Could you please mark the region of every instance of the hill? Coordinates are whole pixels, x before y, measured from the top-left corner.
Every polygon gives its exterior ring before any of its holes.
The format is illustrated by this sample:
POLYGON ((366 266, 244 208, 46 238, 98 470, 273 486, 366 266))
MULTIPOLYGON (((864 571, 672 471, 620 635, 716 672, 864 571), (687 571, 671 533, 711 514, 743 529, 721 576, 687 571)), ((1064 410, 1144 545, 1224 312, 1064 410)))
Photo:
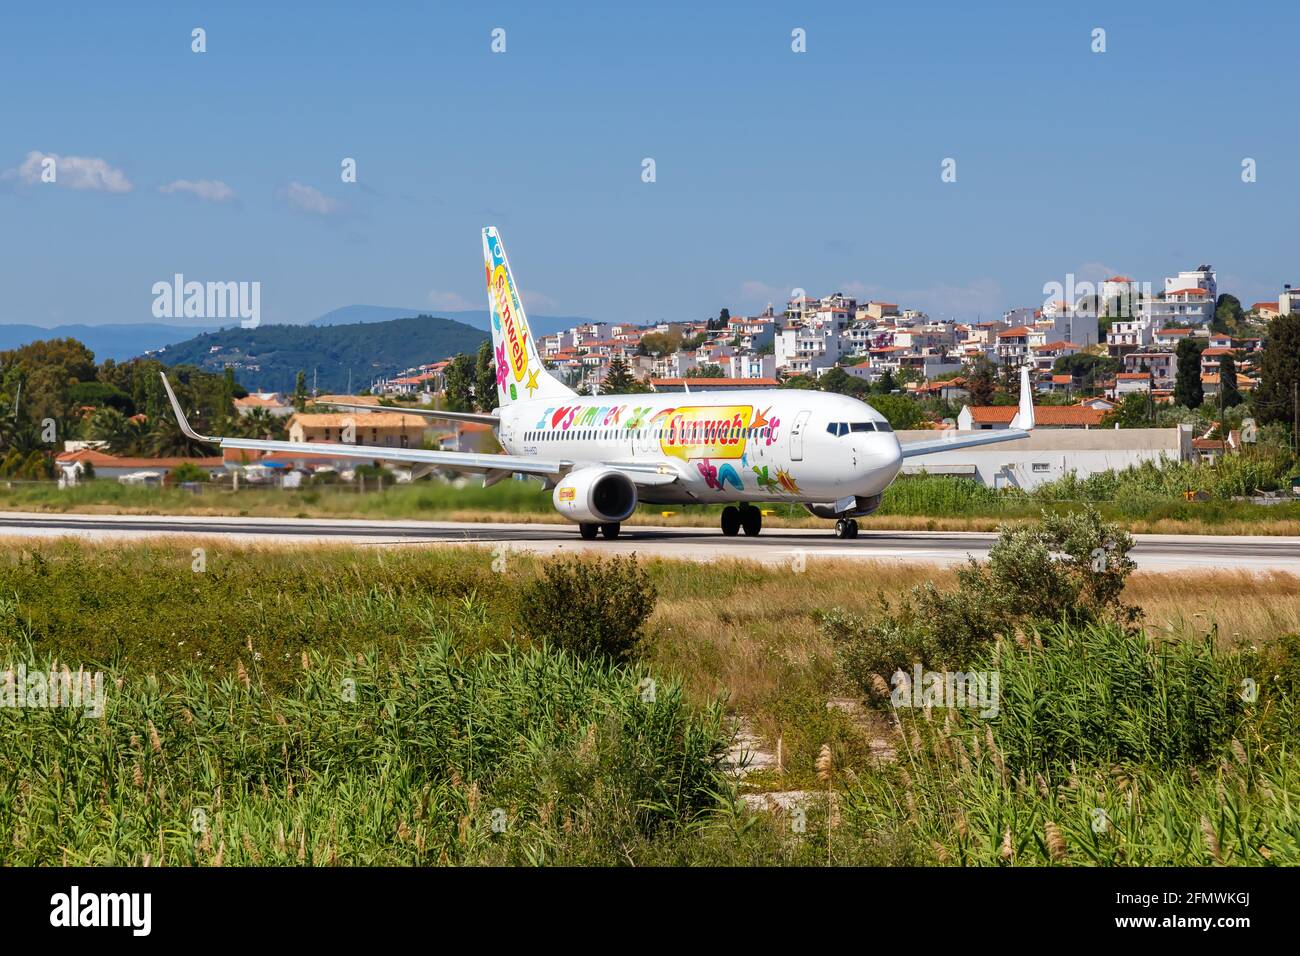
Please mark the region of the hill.
MULTIPOLYGON (((313 326, 329 326, 346 324, 382 322, 421 314, 422 310, 357 304, 335 309, 309 322, 313 326)), ((588 318, 572 316, 534 315, 530 313, 528 317, 530 326, 535 335, 542 336, 594 321, 588 318)), ((489 329, 489 315, 486 308, 480 310, 440 311, 442 316, 485 331, 489 329)))
POLYGON ((389 376, 407 368, 440 360, 460 352, 475 353, 488 333, 449 319, 422 315, 385 321, 339 325, 264 325, 256 329, 235 328, 204 334, 165 348, 157 357, 168 365, 192 364, 206 371, 221 372, 226 365, 232 365, 239 383, 250 390, 292 391, 298 371, 306 371, 310 383, 314 371, 319 389, 334 393, 347 389, 350 376, 353 389, 368 386, 373 379, 389 376))
POLYGON ((27 324, 0 324, 0 351, 16 349, 35 341, 72 338, 84 344, 92 351, 99 362, 109 359, 120 362, 203 332, 215 331, 218 326, 181 326, 158 323, 92 325, 78 324, 43 327, 27 324))

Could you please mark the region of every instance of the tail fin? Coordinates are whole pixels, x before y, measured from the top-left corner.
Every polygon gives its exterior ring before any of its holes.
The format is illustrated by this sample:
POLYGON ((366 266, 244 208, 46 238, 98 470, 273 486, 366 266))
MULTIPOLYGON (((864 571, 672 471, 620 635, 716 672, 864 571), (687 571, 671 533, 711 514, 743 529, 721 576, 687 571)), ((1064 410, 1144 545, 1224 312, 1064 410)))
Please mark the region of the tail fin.
POLYGON ((504 405, 520 399, 571 396, 576 394, 556 378, 545 368, 528 324, 498 230, 490 226, 483 229, 483 242, 493 348, 495 359, 499 404, 504 405))
POLYGON ((1030 367, 1026 365, 1021 368, 1018 411, 1011 424, 1015 428, 1027 431, 1035 428, 1035 417, 1033 401, 1033 390, 1030 379, 1030 367))

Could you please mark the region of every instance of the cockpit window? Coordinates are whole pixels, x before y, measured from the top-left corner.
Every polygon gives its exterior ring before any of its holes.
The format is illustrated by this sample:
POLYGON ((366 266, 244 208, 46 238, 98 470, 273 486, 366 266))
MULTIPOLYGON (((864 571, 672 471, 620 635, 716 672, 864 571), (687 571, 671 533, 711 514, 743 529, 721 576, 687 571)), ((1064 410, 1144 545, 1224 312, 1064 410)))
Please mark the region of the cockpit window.
POLYGON ((875 431, 875 424, 872 422, 855 422, 851 424, 851 430, 854 432, 870 432, 875 431))
POLYGON ((876 430, 882 432, 892 432, 893 430, 891 425, 886 421, 883 421, 875 423, 876 430))

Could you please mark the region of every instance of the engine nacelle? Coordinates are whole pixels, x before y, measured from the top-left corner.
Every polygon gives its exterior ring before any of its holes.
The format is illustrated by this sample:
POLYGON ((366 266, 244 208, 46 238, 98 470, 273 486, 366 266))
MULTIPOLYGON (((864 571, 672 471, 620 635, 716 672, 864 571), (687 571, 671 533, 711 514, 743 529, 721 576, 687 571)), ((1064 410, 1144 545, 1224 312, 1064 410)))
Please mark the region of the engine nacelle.
POLYGON ((610 468, 586 468, 571 472, 556 484, 553 493, 553 505, 560 514, 572 522, 602 524, 621 522, 632 515, 637 503, 637 493, 635 483, 623 473, 610 468))
POLYGON ((806 503, 805 508, 816 517, 828 519, 846 517, 863 517, 871 514, 879 508, 883 500, 883 493, 871 496, 855 496, 852 503, 845 501, 827 504, 806 503))

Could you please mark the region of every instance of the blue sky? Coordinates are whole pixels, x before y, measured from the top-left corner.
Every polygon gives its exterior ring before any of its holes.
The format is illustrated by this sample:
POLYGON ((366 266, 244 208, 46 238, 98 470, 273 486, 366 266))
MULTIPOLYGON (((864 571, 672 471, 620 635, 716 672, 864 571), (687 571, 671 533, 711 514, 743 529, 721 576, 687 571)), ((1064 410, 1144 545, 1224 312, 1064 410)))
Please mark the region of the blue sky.
POLYGON ((1164 275, 1212 262, 1222 287, 1251 303, 1300 278, 1295 235, 1300 147, 1296 70, 1288 46, 1300 21, 1294 4, 1131 3, 685 4, 441 4, 165 3, 6 6, 0 16, 0 290, 0 323, 151 322, 152 285, 179 272, 198 281, 261 281, 263 321, 303 321, 351 302, 444 309, 482 307, 481 225, 500 226, 529 311, 636 321, 701 318, 723 306, 750 313, 800 287, 818 295, 839 290, 967 319, 1041 301, 1044 282, 1124 273, 1159 285, 1164 275), (32 152, 83 158, 56 185, 29 182, 23 166, 32 152), (340 182, 342 158, 356 158, 359 183, 340 182), (207 30, 207 53, 191 53, 192 28, 207 30), (1258 182, 1241 182, 1242 158, 1257 160, 1258 182), (940 161, 957 160, 957 182, 941 183, 940 161), (807 30, 807 53, 791 52, 793 28, 807 30), (506 53, 491 53, 491 30, 506 29, 506 53), (1093 28, 1106 29, 1106 53, 1090 51, 1093 28), (655 159, 657 182, 642 183, 642 158, 655 159), (217 186, 160 190, 180 180, 217 186))

